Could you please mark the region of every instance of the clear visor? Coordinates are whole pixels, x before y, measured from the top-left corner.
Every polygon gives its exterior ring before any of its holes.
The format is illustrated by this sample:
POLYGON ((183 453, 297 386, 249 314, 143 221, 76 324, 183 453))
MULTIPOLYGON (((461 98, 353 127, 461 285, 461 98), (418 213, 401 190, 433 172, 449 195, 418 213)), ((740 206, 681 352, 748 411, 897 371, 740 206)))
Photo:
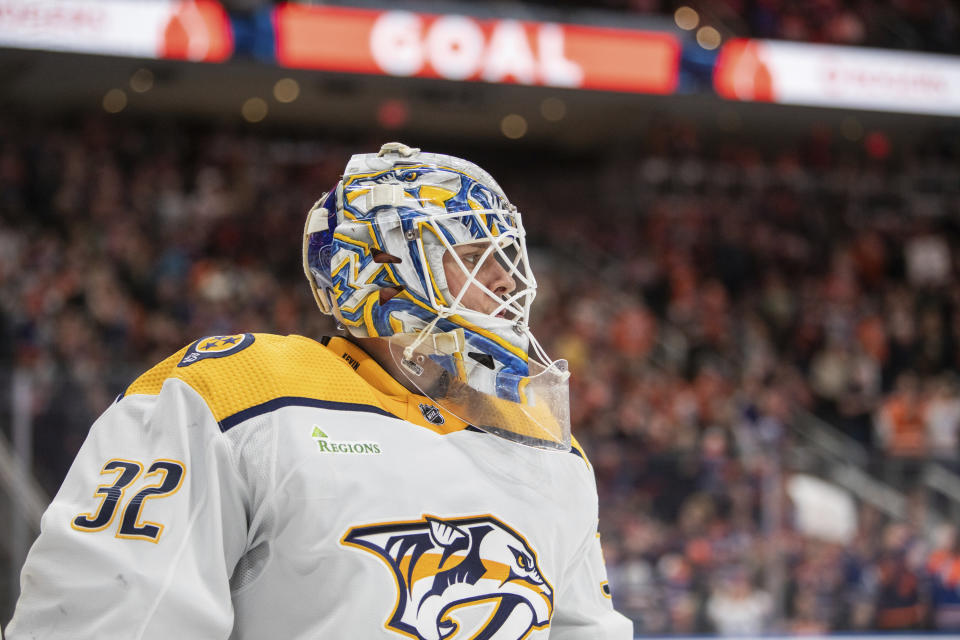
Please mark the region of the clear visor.
POLYGON ((529 363, 529 375, 521 376, 501 371, 499 383, 520 388, 520 401, 516 402, 477 390, 439 363, 463 352, 462 332, 434 333, 423 340, 409 334, 398 334, 387 339, 394 362, 419 391, 445 410, 468 424, 515 442, 539 448, 563 450, 570 450, 569 377, 566 360, 555 360, 546 366, 531 359, 529 363))

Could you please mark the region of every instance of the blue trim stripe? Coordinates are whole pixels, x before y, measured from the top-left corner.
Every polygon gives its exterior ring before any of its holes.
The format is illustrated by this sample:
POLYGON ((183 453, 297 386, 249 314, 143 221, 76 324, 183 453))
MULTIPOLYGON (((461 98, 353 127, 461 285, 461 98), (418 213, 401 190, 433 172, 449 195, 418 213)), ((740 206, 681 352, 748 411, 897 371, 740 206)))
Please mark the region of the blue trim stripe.
MULTIPOLYGON (((499 437, 473 425, 469 425, 464 428, 464 430, 477 433, 499 437)), ((584 460, 584 462, 587 462, 585 456, 580 450, 573 446, 572 445, 568 452, 584 460)))
POLYGON ((287 406, 300 406, 334 410, 372 413, 397 419, 394 415, 376 406, 344 402, 322 400, 313 398, 286 396, 277 398, 243 410, 219 421, 221 432, 225 432, 238 424, 255 417, 287 406))

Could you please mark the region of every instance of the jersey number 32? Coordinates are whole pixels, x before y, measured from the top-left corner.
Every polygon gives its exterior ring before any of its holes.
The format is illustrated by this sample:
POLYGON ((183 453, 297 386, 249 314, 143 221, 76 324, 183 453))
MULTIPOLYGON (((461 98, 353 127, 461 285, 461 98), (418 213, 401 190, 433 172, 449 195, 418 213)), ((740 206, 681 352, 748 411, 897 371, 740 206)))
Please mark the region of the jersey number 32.
POLYGON ((102 498, 99 507, 94 513, 81 513, 70 522, 73 529, 83 532, 93 532, 105 530, 111 526, 119 510, 122 514, 115 537, 157 542, 165 526, 158 522, 140 521, 146 500, 167 497, 180 490, 185 474, 185 468, 182 462, 166 459, 158 459, 150 465, 143 479, 157 479, 137 492, 129 501, 124 502, 125 491, 142 475, 144 465, 137 461, 118 459, 111 459, 103 467, 99 475, 115 475, 113 482, 99 486, 93 496, 102 498))

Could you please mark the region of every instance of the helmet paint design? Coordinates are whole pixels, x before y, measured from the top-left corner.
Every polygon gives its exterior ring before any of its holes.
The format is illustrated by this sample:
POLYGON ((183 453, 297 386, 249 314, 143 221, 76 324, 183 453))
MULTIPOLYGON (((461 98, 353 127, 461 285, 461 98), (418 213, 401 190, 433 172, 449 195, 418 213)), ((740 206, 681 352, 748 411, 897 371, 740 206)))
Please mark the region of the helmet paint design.
POLYGON ((404 338, 404 359, 413 367, 411 354, 426 340, 430 360, 444 369, 453 378, 482 393, 517 404, 530 401, 524 390, 530 378, 530 348, 540 358, 540 370, 554 365, 531 336, 528 321, 537 286, 527 258, 524 232, 519 213, 492 177, 477 165, 451 156, 425 153, 398 143, 389 143, 377 154, 353 155, 338 186, 318 201, 309 213, 304 240, 304 267, 321 310, 333 314, 354 337, 404 338), (496 262, 505 281, 512 283, 493 291, 479 280, 482 272, 491 266, 487 261, 496 262), (459 269, 459 290, 448 285, 446 269, 459 269), (470 245, 471 257, 462 260, 456 248, 470 245), (462 300, 472 294, 472 306, 484 309, 469 308, 462 300))

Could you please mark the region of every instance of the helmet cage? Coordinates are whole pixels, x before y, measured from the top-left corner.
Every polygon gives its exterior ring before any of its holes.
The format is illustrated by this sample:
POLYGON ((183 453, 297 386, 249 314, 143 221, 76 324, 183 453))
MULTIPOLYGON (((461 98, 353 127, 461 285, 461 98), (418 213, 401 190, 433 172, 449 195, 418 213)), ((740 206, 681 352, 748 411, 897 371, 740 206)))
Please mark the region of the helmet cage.
MULTIPOLYGON (((530 340, 528 320, 537 285, 527 261, 522 227, 505 225, 503 219, 519 220, 515 212, 487 210, 433 214, 411 202, 412 206, 382 207, 362 218, 341 223, 333 234, 330 253, 330 285, 328 290, 333 310, 339 321, 353 333, 361 332, 362 337, 387 337, 398 334, 464 329, 473 352, 491 355, 499 372, 526 376, 530 340), (516 286, 511 293, 499 296, 477 279, 488 261, 496 261, 516 286), (449 255, 449 268, 461 271, 463 283, 457 292, 450 291, 445 272, 444 255, 449 255), (482 252, 469 266, 457 253, 456 247, 481 242, 482 252), (472 289, 489 302, 490 310, 480 311, 467 307, 462 300, 472 289), (377 260, 384 255, 399 258, 398 262, 377 260), (381 291, 391 292, 388 300, 381 291)), ((514 399, 518 394, 500 390, 514 399)))

